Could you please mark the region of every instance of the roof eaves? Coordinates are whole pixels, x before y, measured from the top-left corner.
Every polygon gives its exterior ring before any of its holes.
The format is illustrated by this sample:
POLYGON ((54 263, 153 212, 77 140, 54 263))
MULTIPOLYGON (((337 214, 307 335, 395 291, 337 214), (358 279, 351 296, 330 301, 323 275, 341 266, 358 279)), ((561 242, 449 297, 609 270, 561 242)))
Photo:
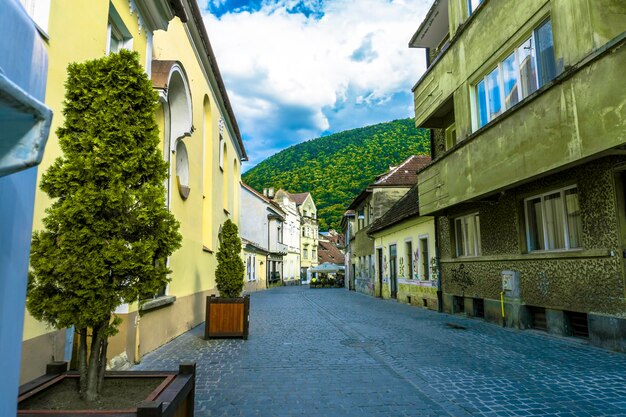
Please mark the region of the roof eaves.
POLYGON ((199 7, 196 0, 188 0, 193 20, 197 28, 210 64, 212 70, 214 74, 219 91, 224 103, 229 121, 237 140, 242 156, 240 161, 247 161, 248 159, 238 125, 220 72, 214 52, 210 43, 208 34, 205 27, 199 7))

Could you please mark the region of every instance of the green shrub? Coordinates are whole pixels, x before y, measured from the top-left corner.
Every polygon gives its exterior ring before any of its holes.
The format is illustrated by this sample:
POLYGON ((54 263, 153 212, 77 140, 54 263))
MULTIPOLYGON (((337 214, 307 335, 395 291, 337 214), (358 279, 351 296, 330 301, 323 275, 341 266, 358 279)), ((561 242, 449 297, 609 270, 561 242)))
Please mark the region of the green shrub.
POLYGON ((221 297, 228 298, 234 298, 240 296, 244 286, 244 281, 245 267, 241 257, 241 241, 238 235, 238 227, 229 218, 223 225, 221 233, 220 245, 217 254, 217 261, 218 263, 215 274, 216 284, 221 297))

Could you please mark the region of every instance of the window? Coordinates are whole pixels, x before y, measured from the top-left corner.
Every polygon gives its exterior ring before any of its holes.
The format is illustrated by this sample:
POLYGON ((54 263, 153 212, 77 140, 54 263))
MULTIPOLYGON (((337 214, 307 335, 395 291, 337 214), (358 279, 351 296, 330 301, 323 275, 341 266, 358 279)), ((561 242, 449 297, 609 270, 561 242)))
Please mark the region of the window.
POLYGON ((358 228, 359 230, 364 228, 365 224, 365 220, 364 209, 362 208, 358 210, 357 220, 358 218, 358 228))
POLYGON ((556 75, 556 70, 552 34, 551 21, 547 20, 534 30, 530 37, 514 50, 479 82, 475 85, 476 109, 476 123, 478 128, 482 127, 505 111, 516 105, 520 101, 534 92, 540 87, 552 80, 556 75))
POLYGON ((479 7, 483 0, 467 0, 468 6, 468 11, 469 15, 470 15, 475 12, 475 10, 479 7))
POLYGON ((33 20, 38 27, 42 31, 47 34, 48 30, 48 26, 50 9, 50 0, 20 0, 25 9, 28 14, 33 20))
POLYGON ((421 277, 422 280, 426 281, 430 279, 430 257, 428 235, 424 236, 424 237, 420 236, 419 244, 420 248, 421 260, 421 266, 422 270, 421 277))
POLYGON ((248 281, 255 281, 256 279, 256 255, 248 255, 246 265, 247 263, 247 277, 248 281))
POLYGON ((317 260, 317 251, 314 249, 313 248, 312 253, 311 259, 313 260, 317 260))
POLYGON ((572 186, 526 199, 524 204, 525 210, 527 245, 528 251, 543 251, 576 249, 582 247, 582 227, 577 186, 572 186))
POLYGON ((308 249, 303 249, 303 257, 304 259, 308 259, 308 249))
POLYGON ((412 245, 412 241, 408 241, 405 243, 405 247, 406 271, 406 276, 409 280, 413 278, 413 266, 412 245))
POLYGON ((116 10, 110 5, 109 14, 109 20, 107 30, 107 40, 106 53, 116 53, 123 49, 132 49, 132 37, 116 10))
POLYGON ((452 123, 445 131, 445 136, 446 150, 452 148, 457 142, 457 138, 456 127, 455 123, 452 123))
POLYGON ((456 253, 457 257, 479 256, 481 252, 480 247, 480 225, 478 213, 472 214, 457 218, 454 221, 454 225, 456 245, 456 253))
POLYGON ((219 139, 219 166, 222 171, 223 171, 224 167, 224 159, 226 151, 226 144, 221 133, 220 132, 219 139))

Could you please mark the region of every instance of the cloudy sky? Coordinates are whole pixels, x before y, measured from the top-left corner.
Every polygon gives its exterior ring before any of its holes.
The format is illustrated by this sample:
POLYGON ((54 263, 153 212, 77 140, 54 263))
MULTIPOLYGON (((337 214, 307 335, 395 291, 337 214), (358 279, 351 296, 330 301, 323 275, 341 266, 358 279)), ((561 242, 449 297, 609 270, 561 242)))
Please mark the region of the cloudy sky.
POLYGON ((408 42, 428 10, 432 0, 199 0, 206 26, 239 124, 250 161, 243 166, 245 171, 280 150, 309 139, 351 128, 412 116, 412 101, 411 88, 425 69, 424 50, 408 49, 408 42))

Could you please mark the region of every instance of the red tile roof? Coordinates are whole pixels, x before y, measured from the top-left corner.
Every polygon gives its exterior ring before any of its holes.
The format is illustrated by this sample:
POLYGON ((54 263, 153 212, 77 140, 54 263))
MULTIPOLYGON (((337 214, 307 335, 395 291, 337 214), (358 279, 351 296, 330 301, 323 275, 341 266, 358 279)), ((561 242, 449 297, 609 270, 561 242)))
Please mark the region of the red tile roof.
POLYGON ((303 204, 307 197, 307 196, 311 194, 309 192, 306 192, 302 193, 290 193, 291 196, 296 203, 298 205, 299 205, 303 204))
POLYGON ((413 186, 417 181, 417 172, 427 166, 431 161, 430 156, 420 155, 412 155, 399 165, 391 169, 386 173, 378 177, 370 186, 413 186))
POLYGON ((318 260, 319 264, 326 262, 330 262, 328 263, 343 265, 345 261, 345 256, 335 245, 328 241, 320 240, 318 243, 318 260))

